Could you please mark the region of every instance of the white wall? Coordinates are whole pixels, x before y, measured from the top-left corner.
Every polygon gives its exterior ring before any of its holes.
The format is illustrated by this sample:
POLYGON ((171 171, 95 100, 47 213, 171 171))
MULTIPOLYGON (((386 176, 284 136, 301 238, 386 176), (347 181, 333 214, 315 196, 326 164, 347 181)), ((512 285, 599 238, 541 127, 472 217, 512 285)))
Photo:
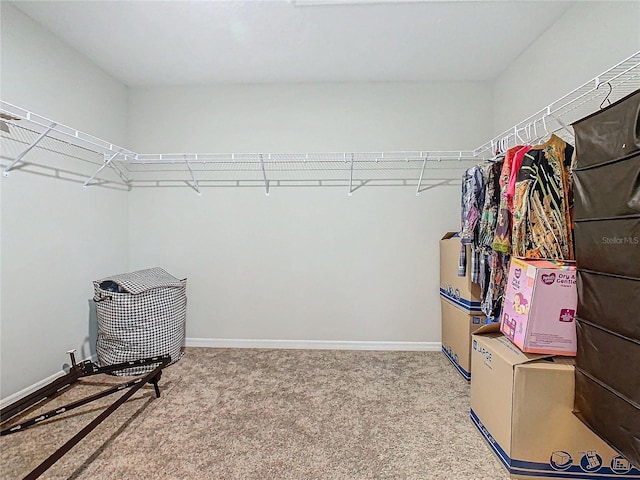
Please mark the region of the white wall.
MULTIPOLYGON (((459 185, 429 189, 416 198, 414 187, 361 188, 348 198, 346 188, 273 188, 268 198, 261 188, 206 189, 200 198, 189 188, 134 189, 130 195, 130 224, 131 268, 161 265, 176 275, 188 277, 188 338, 440 342, 440 321, 438 297, 438 241, 443 232, 459 228, 459 185)), ((130 90, 130 147, 144 152, 270 152, 361 151, 476 147, 490 135, 491 95, 489 84, 349 84, 212 86, 187 88, 137 88, 130 90)), ((460 170, 447 173, 450 178, 459 179, 460 170)))
MULTIPOLYGON (((274 188, 268 199, 260 188, 206 189, 200 198, 187 188, 139 189, 127 194, 94 188, 84 192, 73 184, 16 172, 2 182, 1 348, 3 398, 59 370, 66 349, 83 346, 86 353, 91 280, 115 272, 160 265, 176 275, 189 277, 188 337, 213 338, 387 341, 440 341, 437 242, 442 232, 458 228, 458 186, 437 187, 416 197, 412 188, 361 188, 348 198, 344 188, 274 188), (21 361, 20 372, 4 367, 21 361)), ((127 89, 11 6, 2 1, 2 99, 142 152, 290 152, 473 148, 640 48, 640 4, 636 2, 578 2, 492 83, 246 85, 127 89)))
POLYGON ((605 1, 601 2, 579 1, 513 62, 494 82, 494 102, 493 106, 494 134, 500 133, 616 64, 640 50, 640 1, 605 1))
MULTIPOLYGON (((1 176, 1 357, 1 395, 3 399, 59 371, 67 360, 66 350, 77 347, 79 359, 89 355, 91 349, 86 338, 89 334, 89 300, 92 296, 91 280, 126 270, 128 266, 128 213, 126 192, 97 188, 82 189, 80 184, 14 170, 7 179, 1 176)), ((0 89, 1 99, 118 143, 125 140, 127 108, 127 89, 8 3, 1 1, 1 71, 0 89)), ((41 159, 62 169, 74 169, 77 163, 34 149, 24 160, 41 159)), ((3 166, 9 159, 3 158, 3 166)))
POLYGON ((128 143, 133 150, 147 152, 225 152, 375 151, 384 150, 457 149, 474 148, 486 140, 485 124, 490 123, 490 83, 441 83, 305 84, 273 85, 233 85, 151 88, 134 88, 130 90, 129 134, 128 143))

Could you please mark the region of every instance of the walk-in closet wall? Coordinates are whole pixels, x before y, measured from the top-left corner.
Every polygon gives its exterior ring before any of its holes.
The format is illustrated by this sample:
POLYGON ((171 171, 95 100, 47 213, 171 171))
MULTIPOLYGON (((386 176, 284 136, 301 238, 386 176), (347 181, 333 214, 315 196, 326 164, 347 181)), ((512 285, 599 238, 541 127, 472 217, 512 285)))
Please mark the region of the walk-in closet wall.
MULTIPOLYGON (((9 179, 2 179, 1 352, 2 399, 59 371, 67 349, 84 347, 79 356, 89 354, 89 304, 92 279, 125 270, 160 265, 177 275, 189 276, 189 338, 439 341, 437 290, 437 240, 443 231, 458 228, 459 186, 428 189, 416 199, 413 188, 361 188, 348 198, 346 188, 273 188, 268 199, 261 188, 204 189, 200 198, 190 188, 142 188, 127 194, 97 187, 83 191, 79 184, 15 171, 9 179)), ((145 152, 320 151, 472 148, 637 50, 640 37, 638 2, 578 2, 492 83, 244 86, 145 89, 127 89, 6 2, 2 2, 2 99, 130 148, 145 152)))
MULTIPOLYGON (((130 195, 131 268, 160 264, 176 274, 189 276, 188 338, 420 342, 440 342, 438 291, 438 241, 443 232, 459 228, 459 172, 439 170, 431 176, 449 175, 453 185, 426 190, 417 198, 414 187, 362 187, 348 197, 348 187, 272 187, 269 198, 261 187, 205 189, 200 198, 189 188, 135 188, 130 195)), ((418 150, 428 145, 433 149, 474 148, 490 135, 490 85, 486 83, 450 83, 392 84, 239 85, 174 88, 135 88, 130 91, 129 144, 134 150, 177 152, 196 150, 202 152, 278 152, 418 150)))
POLYGON ((551 103, 602 72, 640 50, 640 1, 615 1, 589 2, 579 1, 565 13, 503 72, 498 76, 493 85, 493 115, 494 133, 498 134, 551 103))
MULTIPOLYGON (((93 348, 89 344, 89 300, 92 296, 91 279, 126 270, 128 265, 128 246, 127 193, 101 188, 82 189, 81 184, 13 170, 8 178, 1 177, 1 372, 1 395, 3 399, 60 371, 67 358, 66 349, 78 348, 78 359, 88 356, 93 348)), ((7 2, 1 2, 1 98, 114 142, 124 142, 126 129, 127 89, 7 2)), ((64 157, 58 157, 60 168, 65 169, 64 157)), ((28 155, 42 155, 36 149, 28 155)))

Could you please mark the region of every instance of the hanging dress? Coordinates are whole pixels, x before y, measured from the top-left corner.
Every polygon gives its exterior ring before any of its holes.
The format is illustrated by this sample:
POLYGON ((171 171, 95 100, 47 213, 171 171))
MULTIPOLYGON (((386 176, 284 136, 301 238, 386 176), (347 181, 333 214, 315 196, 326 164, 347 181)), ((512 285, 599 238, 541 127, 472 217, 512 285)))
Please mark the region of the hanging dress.
POLYGON ((508 150, 505 155, 499 180, 500 190, 500 205, 499 203, 493 246, 494 250, 507 254, 511 254, 511 237, 512 231, 511 227, 512 221, 512 213, 508 206, 507 191, 512 168, 512 164, 515 154, 522 146, 517 146, 508 150))
POLYGON ((571 166, 574 148, 553 134, 549 140, 526 153, 518 171, 515 185, 512 236, 513 247, 512 251, 514 255, 531 258, 566 259, 574 259, 571 226, 572 187, 571 176, 571 166))

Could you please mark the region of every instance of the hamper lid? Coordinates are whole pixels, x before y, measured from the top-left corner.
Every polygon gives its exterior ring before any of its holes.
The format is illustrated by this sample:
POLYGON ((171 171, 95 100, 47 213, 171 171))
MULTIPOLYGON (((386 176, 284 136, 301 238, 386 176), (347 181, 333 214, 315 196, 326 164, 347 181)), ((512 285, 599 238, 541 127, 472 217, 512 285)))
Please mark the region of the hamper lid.
POLYGON ((166 287, 183 287, 182 281, 173 276, 160 267, 153 268, 127 273, 110 276, 93 282, 98 285, 106 281, 114 282, 124 290, 132 294, 138 294, 152 289, 166 287))

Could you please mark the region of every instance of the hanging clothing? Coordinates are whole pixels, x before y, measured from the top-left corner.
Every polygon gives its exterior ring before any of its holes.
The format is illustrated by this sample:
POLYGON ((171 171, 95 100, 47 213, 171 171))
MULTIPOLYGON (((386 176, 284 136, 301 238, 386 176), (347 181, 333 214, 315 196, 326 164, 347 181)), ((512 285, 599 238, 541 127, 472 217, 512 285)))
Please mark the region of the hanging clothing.
MULTIPOLYGON (((461 226, 462 224, 460 266, 464 268, 466 259, 464 246, 470 245, 471 259, 471 280, 481 286, 481 309, 489 318, 499 318, 503 301, 511 255, 535 258, 573 259, 573 243, 571 235, 572 201, 571 163, 574 148, 553 134, 548 142, 537 146, 517 146, 507 150, 502 161, 482 163, 467 170, 463 177, 461 226)), ((460 275, 465 273, 461 268, 460 275)))
POLYGON ((493 249, 493 245, 501 196, 500 180, 504 159, 483 164, 483 172, 485 176, 485 200, 479 228, 480 272, 481 302, 481 308, 485 314, 490 317, 497 316, 501 306, 500 301, 502 297, 499 283, 496 283, 496 270, 499 266, 493 249))
POLYGON ((466 245, 470 245, 471 255, 470 268, 471 266, 470 278, 473 283, 479 283, 480 279, 480 251, 474 246, 477 245, 479 221, 483 207, 484 201, 484 178, 480 165, 477 165, 467 170, 463 175, 462 182, 461 213, 461 249, 459 257, 458 273, 460 277, 466 275, 466 245))
POLYGON ((461 237, 462 244, 471 244, 477 236, 477 228, 484 202, 484 190, 485 192, 484 178, 481 165, 477 165, 467 170, 463 176, 462 207, 462 215, 461 222, 462 226, 461 237))
POLYGON ((512 169, 512 164, 516 153, 522 146, 517 146, 508 150, 505 155, 499 179, 500 193, 500 202, 499 204, 493 246, 494 250, 508 254, 511 254, 512 212, 508 204, 507 191, 512 169))
POLYGON ((514 197, 514 202, 512 214, 511 251, 513 255, 525 257, 530 244, 529 231, 529 193, 532 181, 531 179, 523 179, 515 183, 516 187, 514 197))
POLYGON ((515 195, 515 187, 517 179, 517 174, 521 168, 524 157, 532 148, 532 145, 525 145, 518 149, 514 156, 509 180, 507 188, 507 199, 510 211, 513 213, 513 199, 515 195))
POLYGON ((512 236, 513 254, 530 258, 573 259, 573 243, 571 231, 571 206, 573 202, 571 175, 571 168, 574 148, 555 135, 552 135, 548 142, 535 147, 525 154, 516 178, 514 201, 512 236))
POLYGON ((504 160, 487 163, 482 169, 486 173, 484 201, 482 214, 480 219, 479 234, 479 245, 485 249, 490 254, 493 247, 494 240, 501 195, 500 178, 504 160))
POLYGON ((489 281, 486 294, 483 297, 481 303, 481 309, 486 316, 492 318, 499 318, 505 292, 508 273, 510 256, 501 252, 493 251, 489 259, 489 266, 490 272, 489 281))

